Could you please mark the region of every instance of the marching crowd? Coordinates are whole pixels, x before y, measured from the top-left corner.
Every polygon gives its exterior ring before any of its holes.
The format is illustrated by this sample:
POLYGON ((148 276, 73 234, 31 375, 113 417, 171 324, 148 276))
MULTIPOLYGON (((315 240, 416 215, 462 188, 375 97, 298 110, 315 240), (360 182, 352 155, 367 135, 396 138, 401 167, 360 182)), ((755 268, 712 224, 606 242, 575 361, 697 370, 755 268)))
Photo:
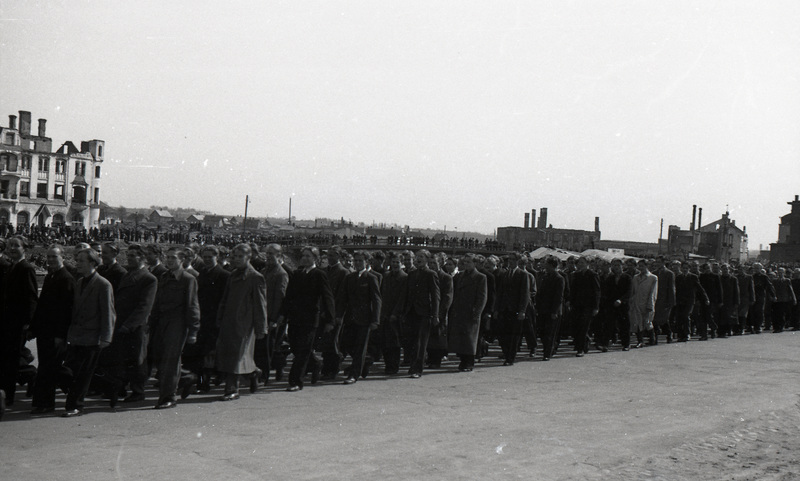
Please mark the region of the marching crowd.
POLYGON ((287 392, 301 391, 308 377, 311 383, 340 380, 348 386, 368 376, 381 360, 385 376, 404 374, 416 379, 427 369, 442 369, 442 361, 457 355, 459 372, 471 372, 496 341, 501 347, 503 366, 514 365, 520 353, 548 361, 562 348, 582 357, 593 347, 602 352, 689 341, 800 328, 800 315, 796 295, 800 290, 800 270, 776 266, 767 272, 761 264, 734 265, 659 259, 615 259, 610 262, 588 257, 532 259, 521 252, 500 257, 465 254, 455 258, 422 250, 348 252, 336 245, 321 254, 315 246, 302 247, 296 269, 280 244, 238 244, 230 250, 196 245, 129 244, 122 253, 115 242, 67 248, 53 243, 46 252, 47 272, 40 291, 34 268, 27 260, 28 239, 18 234, 7 239, 0 267, 0 412, 15 405, 17 384, 27 383, 33 416, 55 412, 57 389, 66 393, 63 417, 80 416, 88 394, 104 395, 112 406, 146 401, 146 385, 153 380, 158 390, 156 409, 174 408, 178 399, 211 392, 214 386, 225 383, 221 401, 238 400, 242 380, 252 393, 267 383, 286 382, 287 392), (31 357, 24 344, 35 338, 38 363, 35 375, 24 376, 31 357), (64 262, 69 253, 75 264, 64 262))

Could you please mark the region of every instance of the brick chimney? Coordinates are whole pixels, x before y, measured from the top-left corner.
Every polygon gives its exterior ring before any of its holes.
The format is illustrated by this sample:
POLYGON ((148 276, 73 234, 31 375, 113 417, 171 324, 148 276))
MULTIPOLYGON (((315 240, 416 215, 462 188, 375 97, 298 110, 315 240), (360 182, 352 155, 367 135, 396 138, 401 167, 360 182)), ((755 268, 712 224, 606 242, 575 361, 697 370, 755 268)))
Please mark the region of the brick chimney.
POLYGON ((46 119, 38 119, 38 136, 41 137, 46 137, 46 119))
POLYGON ((595 232, 599 232, 601 230, 599 229, 600 223, 600 219, 599 217, 595 217, 595 226, 594 230, 595 232))
POLYGON ((540 209, 540 214, 538 226, 541 230, 547 228, 547 207, 544 207, 540 209))
POLYGON ((528 229, 530 225, 530 213, 527 213, 527 211, 524 215, 524 229, 528 229))
POLYGON ((9 115, 9 129, 14 130, 16 130, 16 122, 17 116, 13 115, 9 115))
POLYGON ((694 232, 695 228, 696 221, 696 217, 697 205, 693 205, 692 221, 691 222, 690 227, 690 231, 694 232))
POLYGON ((30 135, 31 130, 31 113, 27 111, 19 111, 19 129, 20 135, 26 135, 24 136, 30 135))

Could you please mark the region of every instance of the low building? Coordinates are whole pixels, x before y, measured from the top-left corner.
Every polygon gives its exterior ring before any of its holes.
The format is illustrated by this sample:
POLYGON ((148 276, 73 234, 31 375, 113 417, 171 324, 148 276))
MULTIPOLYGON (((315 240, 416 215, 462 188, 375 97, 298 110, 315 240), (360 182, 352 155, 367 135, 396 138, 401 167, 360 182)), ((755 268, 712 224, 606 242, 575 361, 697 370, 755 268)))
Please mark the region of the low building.
POLYGON ((81 141, 79 150, 71 141, 66 141, 53 152, 51 138, 46 136, 46 119, 38 119, 38 134, 31 133, 31 112, 19 111, 19 127, 16 115, 9 115, 9 127, 0 127, 0 225, 50 227, 67 226, 90 229, 99 225, 100 215, 100 179, 105 143, 101 140, 81 141))
POLYGON ((497 241, 505 245, 507 249, 531 251, 538 247, 550 247, 581 252, 587 249, 593 249, 600 240, 601 234, 599 227, 599 218, 595 218, 595 231, 555 228, 547 223, 547 208, 541 208, 538 226, 534 227, 530 214, 526 213, 524 227, 510 226, 497 228, 497 241))
POLYGON ((787 202, 791 207, 791 212, 781 217, 781 221, 779 225, 779 238, 777 243, 770 244, 769 258, 770 262, 782 263, 791 262, 800 262, 800 196, 795 195, 794 201, 787 202))
POLYGON ((174 217, 169 211, 165 210, 153 210, 150 214, 148 218, 149 222, 155 223, 157 225, 165 226, 175 221, 174 217))

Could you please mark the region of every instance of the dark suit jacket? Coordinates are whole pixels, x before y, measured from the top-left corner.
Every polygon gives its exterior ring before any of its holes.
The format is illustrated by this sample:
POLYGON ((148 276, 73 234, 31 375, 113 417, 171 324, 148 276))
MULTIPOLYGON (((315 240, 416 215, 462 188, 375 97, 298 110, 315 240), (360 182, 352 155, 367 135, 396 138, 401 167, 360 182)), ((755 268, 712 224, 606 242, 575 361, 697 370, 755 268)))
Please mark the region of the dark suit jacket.
POLYGON ((676 305, 693 306, 698 296, 703 303, 709 300, 709 299, 697 275, 690 273, 681 273, 676 276, 676 305))
POLYGON ((37 305, 38 287, 33 266, 26 259, 22 259, 8 268, 2 280, 2 316, 0 316, 0 330, 11 332, 21 331, 24 326, 30 325, 37 305))
POLYGON ((113 296, 113 289, 110 283, 95 272, 91 275, 78 281, 75 292, 72 315, 72 322, 69 329, 67 340, 71 345, 86 346, 98 346, 101 341, 110 343, 112 340, 116 317, 113 296), (81 287, 85 280, 85 287, 81 287))
POLYGON ((63 266, 62 268, 45 276, 41 293, 31 325, 31 329, 36 338, 55 338, 66 339, 71 320, 75 291, 75 280, 63 266))
POLYGON ((297 269, 291 274, 283 307, 283 315, 287 317, 289 324, 312 326, 318 326, 321 310, 325 314, 326 322, 333 322, 335 318, 335 301, 325 272, 319 268, 315 268, 306 273, 303 267, 297 269))
POLYGON ((426 317, 438 317, 439 313, 440 295, 439 279, 435 272, 428 269, 421 270, 415 269, 409 272, 406 281, 404 299, 402 303, 398 305, 400 315, 406 315, 412 312, 419 316, 426 317))
POLYGON ((662 267, 656 274, 658 278, 658 286, 656 303, 655 307, 656 311, 673 307, 676 303, 675 282, 675 273, 666 267, 662 267))
POLYGON ((711 304, 714 305, 722 304, 722 290, 721 275, 710 272, 700 273, 699 280, 705 291, 711 304))
POLYGON ((336 303, 337 318, 344 318, 344 323, 362 326, 367 326, 371 324, 378 325, 380 321, 381 303, 380 283, 377 274, 367 270, 361 275, 356 272, 348 274, 342 283, 336 303))
POLYGON ((573 272, 572 277, 570 294, 571 296, 570 302, 573 309, 588 309, 590 310, 599 309, 601 292, 599 279, 596 273, 590 269, 586 269, 584 272, 578 271, 573 272))
POLYGON ((265 269, 260 273, 264 276, 266 284, 266 293, 268 318, 270 322, 276 322, 281 310, 288 286, 289 280, 289 275, 282 265, 278 265, 272 270, 265 269))
POLYGON ((117 316, 117 329, 124 328, 130 332, 147 323, 155 298, 157 290, 157 279, 145 268, 128 271, 121 278, 115 292, 115 308, 117 316))
POLYGON ((97 267, 97 273, 99 274, 110 282, 115 294, 116 294, 123 277, 128 271, 117 262, 115 262, 112 266, 102 265, 97 267))
POLYGON ((526 312, 527 307, 530 301, 530 279, 527 272, 520 268, 515 268, 503 273, 497 280, 497 309, 498 313, 503 314, 513 313, 517 314, 526 312))
POLYGON ((476 350, 481 319, 487 297, 487 290, 486 275, 477 271, 459 273, 454 279, 454 291, 453 302, 450 312, 448 328, 448 351, 460 354, 474 355, 476 350))
POLYGON ((203 334, 210 329, 216 331, 216 322, 218 313, 218 309, 224 293, 230 273, 218 264, 213 269, 202 269, 197 277, 198 295, 201 319, 201 325, 200 330, 203 334))
POLYGON ((553 314, 560 315, 563 302, 565 286, 565 281, 563 276, 557 272, 552 273, 545 273, 542 277, 539 286, 536 299, 536 310, 542 321, 549 322, 553 314))

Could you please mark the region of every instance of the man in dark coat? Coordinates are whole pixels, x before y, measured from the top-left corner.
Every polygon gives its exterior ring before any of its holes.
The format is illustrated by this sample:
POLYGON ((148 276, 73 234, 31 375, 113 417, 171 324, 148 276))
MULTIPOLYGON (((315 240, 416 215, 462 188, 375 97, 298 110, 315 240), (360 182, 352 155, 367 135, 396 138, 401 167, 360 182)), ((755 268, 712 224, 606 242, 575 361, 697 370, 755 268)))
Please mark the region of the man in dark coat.
POLYGON ((224 293, 230 273, 218 264, 219 249, 213 246, 205 246, 200 253, 202 261, 197 279, 200 314, 200 325, 196 344, 185 346, 183 356, 184 366, 193 374, 184 381, 182 396, 191 390, 190 383, 197 381, 201 393, 210 391, 210 380, 214 370, 213 354, 216 348, 218 334, 217 319, 218 308, 224 293))
POLYGON ((486 276, 477 270, 475 264, 475 256, 467 253, 461 260, 459 273, 454 280, 453 302, 451 307, 448 328, 448 351, 456 354, 460 357, 459 371, 465 372, 472 371, 474 365, 482 314, 486 303, 487 295, 487 287, 486 276))
POLYGON ((761 263, 754 263, 752 267, 753 271, 752 277, 755 296, 755 301, 750 310, 749 327, 751 333, 761 334, 764 322, 765 306, 768 299, 774 301, 776 298, 774 286, 768 276, 767 276, 761 263))
POLYGON ((627 352, 630 348, 630 324, 628 315, 629 309, 628 303, 631 287, 631 276, 623 271, 622 260, 617 258, 611 260, 611 272, 603 281, 601 286, 602 312, 601 321, 597 331, 597 346, 603 352, 607 352, 614 337, 615 330, 619 332, 622 349, 627 352))
POLYGON ((12 406, 14 402, 21 351, 25 337, 25 332, 29 327, 37 305, 38 287, 33 266, 25 259, 26 239, 21 236, 13 236, 8 240, 5 251, 12 264, 6 268, 2 281, 2 300, 0 320, 0 389, 6 392, 6 406, 12 406))
POLYGON ((181 355, 185 344, 194 344, 200 324, 200 311, 198 299, 196 278, 183 269, 185 254, 182 248, 172 247, 167 252, 165 257, 168 271, 159 279, 156 297, 150 317, 152 353, 159 373, 159 398, 155 409, 167 409, 176 406, 176 394, 180 377, 180 367, 181 355))
POLYGON ((441 269, 442 263, 441 253, 430 257, 428 264, 429 268, 438 276, 439 280, 440 293, 439 314, 439 325, 431 330, 427 346, 428 362, 428 367, 436 369, 441 367, 441 362, 447 354, 448 350, 447 332, 448 314, 452 302, 453 294, 453 279, 451 275, 441 269))
POLYGON ((126 271, 117 261, 117 257, 119 253, 119 249, 114 243, 108 242, 102 245, 100 253, 103 262, 102 266, 98 266, 97 272, 111 283, 116 295, 120 282, 126 271))
MULTIPOLYGON (((326 273, 316 265, 319 260, 319 250, 315 247, 303 247, 299 267, 291 274, 281 316, 288 319, 288 338, 294 358, 289 375, 289 393, 303 389, 303 378, 312 356, 314 342, 320 321, 321 313, 320 308, 324 309, 325 324, 321 329, 332 332, 335 324, 335 303, 326 273)), ((279 325, 283 319, 279 319, 279 325)))
POLYGON ((597 274, 589 268, 588 258, 582 256, 576 260, 577 269, 572 275, 570 304, 575 321, 574 330, 574 340, 578 358, 582 356, 589 351, 588 334, 591 323, 599 311, 600 299, 600 283, 597 274))
MULTIPOLYGON (((266 265, 261 274, 265 277, 266 287, 267 313, 269 332, 267 336, 268 342, 268 352, 264 355, 268 356, 269 365, 268 369, 275 369, 275 381, 282 380, 288 352, 283 349, 286 331, 286 323, 279 324, 278 321, 286 294, 289 281, 289 273, 284 269, 282 247, 278 244, 270 244, 266 247, 265 258, 266 265)), ((268 380, 269 372, 264 370, 264 382, 268 380)))
POLYGON ((54 245, 47 250, 47 263, 48 273, 45 277, 41 293, 30 328, 32 336, 36 338, 37 351, 39 363, 33 394, 31 414, 41 414, 54 411, 56 390, 59 371, 65 359, 67 348, 66 341, 71 319, 75 288, 75 280, 64 267, 63 258, 63 251, 60 246, 54 245))
POLYGON ((709 304, 699 304, 700 316, 697 317, 696 328, 701 341, 708 340, 709 328, 712 337, 716 337, 718 322, 719 312, 722 305, 722 285, 719 273, 713 272, 709 263, 704 263, 701 267, 701 273, 699 277, 700 282, 707 295, 709 300, 709 304))
MULTIPOLYGON (((342 355, 339 344, 340 333, 342 326, 336 323, 331 331, 322 330, 318 332, 317 349, 322 353, 322 363, 317 367, 321 374, 323 380, 334 380, 339 371, 342 355)), ((335 302, 338 302, 339 294, 345 277, 351 272, 341 264, 342 250, 339 246, 335 246, 327 251, 328 262, 329 264, 326 269, 327 277, 335 302)), ((323 319, 323 323, 327 323, 334 320, 323 319)), ((312 377, 312 383, 316 381, 312 377)))
POLYGON ((147 348, 147 324, 157 292, 157 280, 145 266, 144 252, 141 246, 133 244, 128 247, 126 254, 127 262, 127 270, 120 280, 115 292, 115 307, 117 318, 113 342, 108 350, 114 358, 111 374, 118 389, 110 393, 113 405, 119 390, 126 382, 130 382, 131 394, 123 401, 128 402, 137 402, 145 399, 145 386, 148 376, 146 360, 147 348))
MULTIPOLYGON (((700 302, 705 305, 709 305, 709 299, 704 289, 699 280, 698 276, 690 272, 690 264, 684 261, 681 265, 681 272, 675 279, 676 291, 675 320, 677 334, 679 342, 687 342, 690 335, 689 317, 692 313, 696 302, 700 302)), ((698 331, 702 336, 704 332, 698 331)))
POLYGON ((420 250, 415 255, 413 260, 415 268, 408 273, 403 301, 396 307, 402 311, 394 313, 398 316, 403 316, 403 344, 409 360, 409 375, 413 378, 419 378, 423 371, 426 350, 431 327, 438 326, 439 322, 439 314, 440 292, 438 276, 428 268, 428 260, 432 254, 426 250, 420 250))
POLYGON ((259 373, 254 358, 256 340, 265 340, 268 331, 267 320, 266 285, 263 276, 248 263, 253 252, 248 244, 241 243, 233 249, 230 260, 234 269, 230 276, 218 310, 217 323, 219 330, 216 349, 216 369, 226 375, 224 401, 239 399, 239 379, 241 375, 248 375, 250 380, 250 392, 256 392, 259 373))
POLYGON ((743 335, 748 328, 748 317, 751 307, 755 302, 755 293, 753 279, 752 275, 748 273, 748 268, 739 264, 736 275, 738 283, 740 298, 738 303, 739 307, 738 312, 738 323, 734 334, 743 335))
POLYGON ((672 310, 675 304, 675 275, 673 271, 667 268, 664 257, 660 256, 653 261, 653 272, 658 278, 657 296, 654 311, 654 331, 651 336, 651 344, 658 344, 658 336, 661 332, 666 335, 666 343, 672 343, 672 334, 669 322, 672 310))
POLYGON ((397 306, 401 302, 408 276, 402 267, 402 257, 398 254, 392 251, 389 255, 390 270, 383 277, 381 284, 381 296, 382 300, 381 319, 377 331, 372 335, 374 343, 380 351, 384 359, 386 374, 390 375, 397 374, 400 366, 402 330, 401 317, 392 313, 401 310, 397 306))
POLYGON ((67 337, 69 348, 65 363, 72 370, 73 378, 67 397, 63 417, 79 416, 83 414, 85 396, 88 391, 102 349, 106 348, 112 341, 116 317, 114 308, 113 289, 110 283, 95 271, 101 261, 99 256, 93 249, 82 249, 75 255, 77 271, 81 278, 77 281, 72 313, 72 318, 67 337))
POLYGON ((530 280, 526 271, 517 265, 521 254, 513 253, 509 255, 509 269, 498 278, 497 289, 497 305, 498 317, 495 321, 496 332, 504 355, 504 366, 513 365, 515 361, 528 304, 530 300, 530 280))
POLYGON ((539 284, 536 301, 536 309, 539 322, 541 326, 540 331, 542 337, 543 351, 543 360, 549 361, 555 351, 558 335, 559 321, 562 313, 565 284, 564 277, 557 270, 559 262, 557 258, 550 256, 544 261, 545 272, 539 284))
POLYGON ((361 375, 365 376, 371 363, 365 361, 371 331, 377 329, 380 321, 381 304, 380 283, 377 275, 370 270, 369 266, 370 254, 365 251, 355 251, 353 260, 355 271, 347 275, 343 282, 336 301, 337 315, 337 323, 342 325, 340 340, 343 356, 351 355, 352 363, 347 374, 345 384, 354 384, 361 375))
POLYGON ((724 263, 721 267, 722 299, 722 306, 719 312, 718 337, 724 338, 732 334, 738 321, 737 315, 739 306, 740 292, 737 278, 731 274, 730 266, 724 263))

